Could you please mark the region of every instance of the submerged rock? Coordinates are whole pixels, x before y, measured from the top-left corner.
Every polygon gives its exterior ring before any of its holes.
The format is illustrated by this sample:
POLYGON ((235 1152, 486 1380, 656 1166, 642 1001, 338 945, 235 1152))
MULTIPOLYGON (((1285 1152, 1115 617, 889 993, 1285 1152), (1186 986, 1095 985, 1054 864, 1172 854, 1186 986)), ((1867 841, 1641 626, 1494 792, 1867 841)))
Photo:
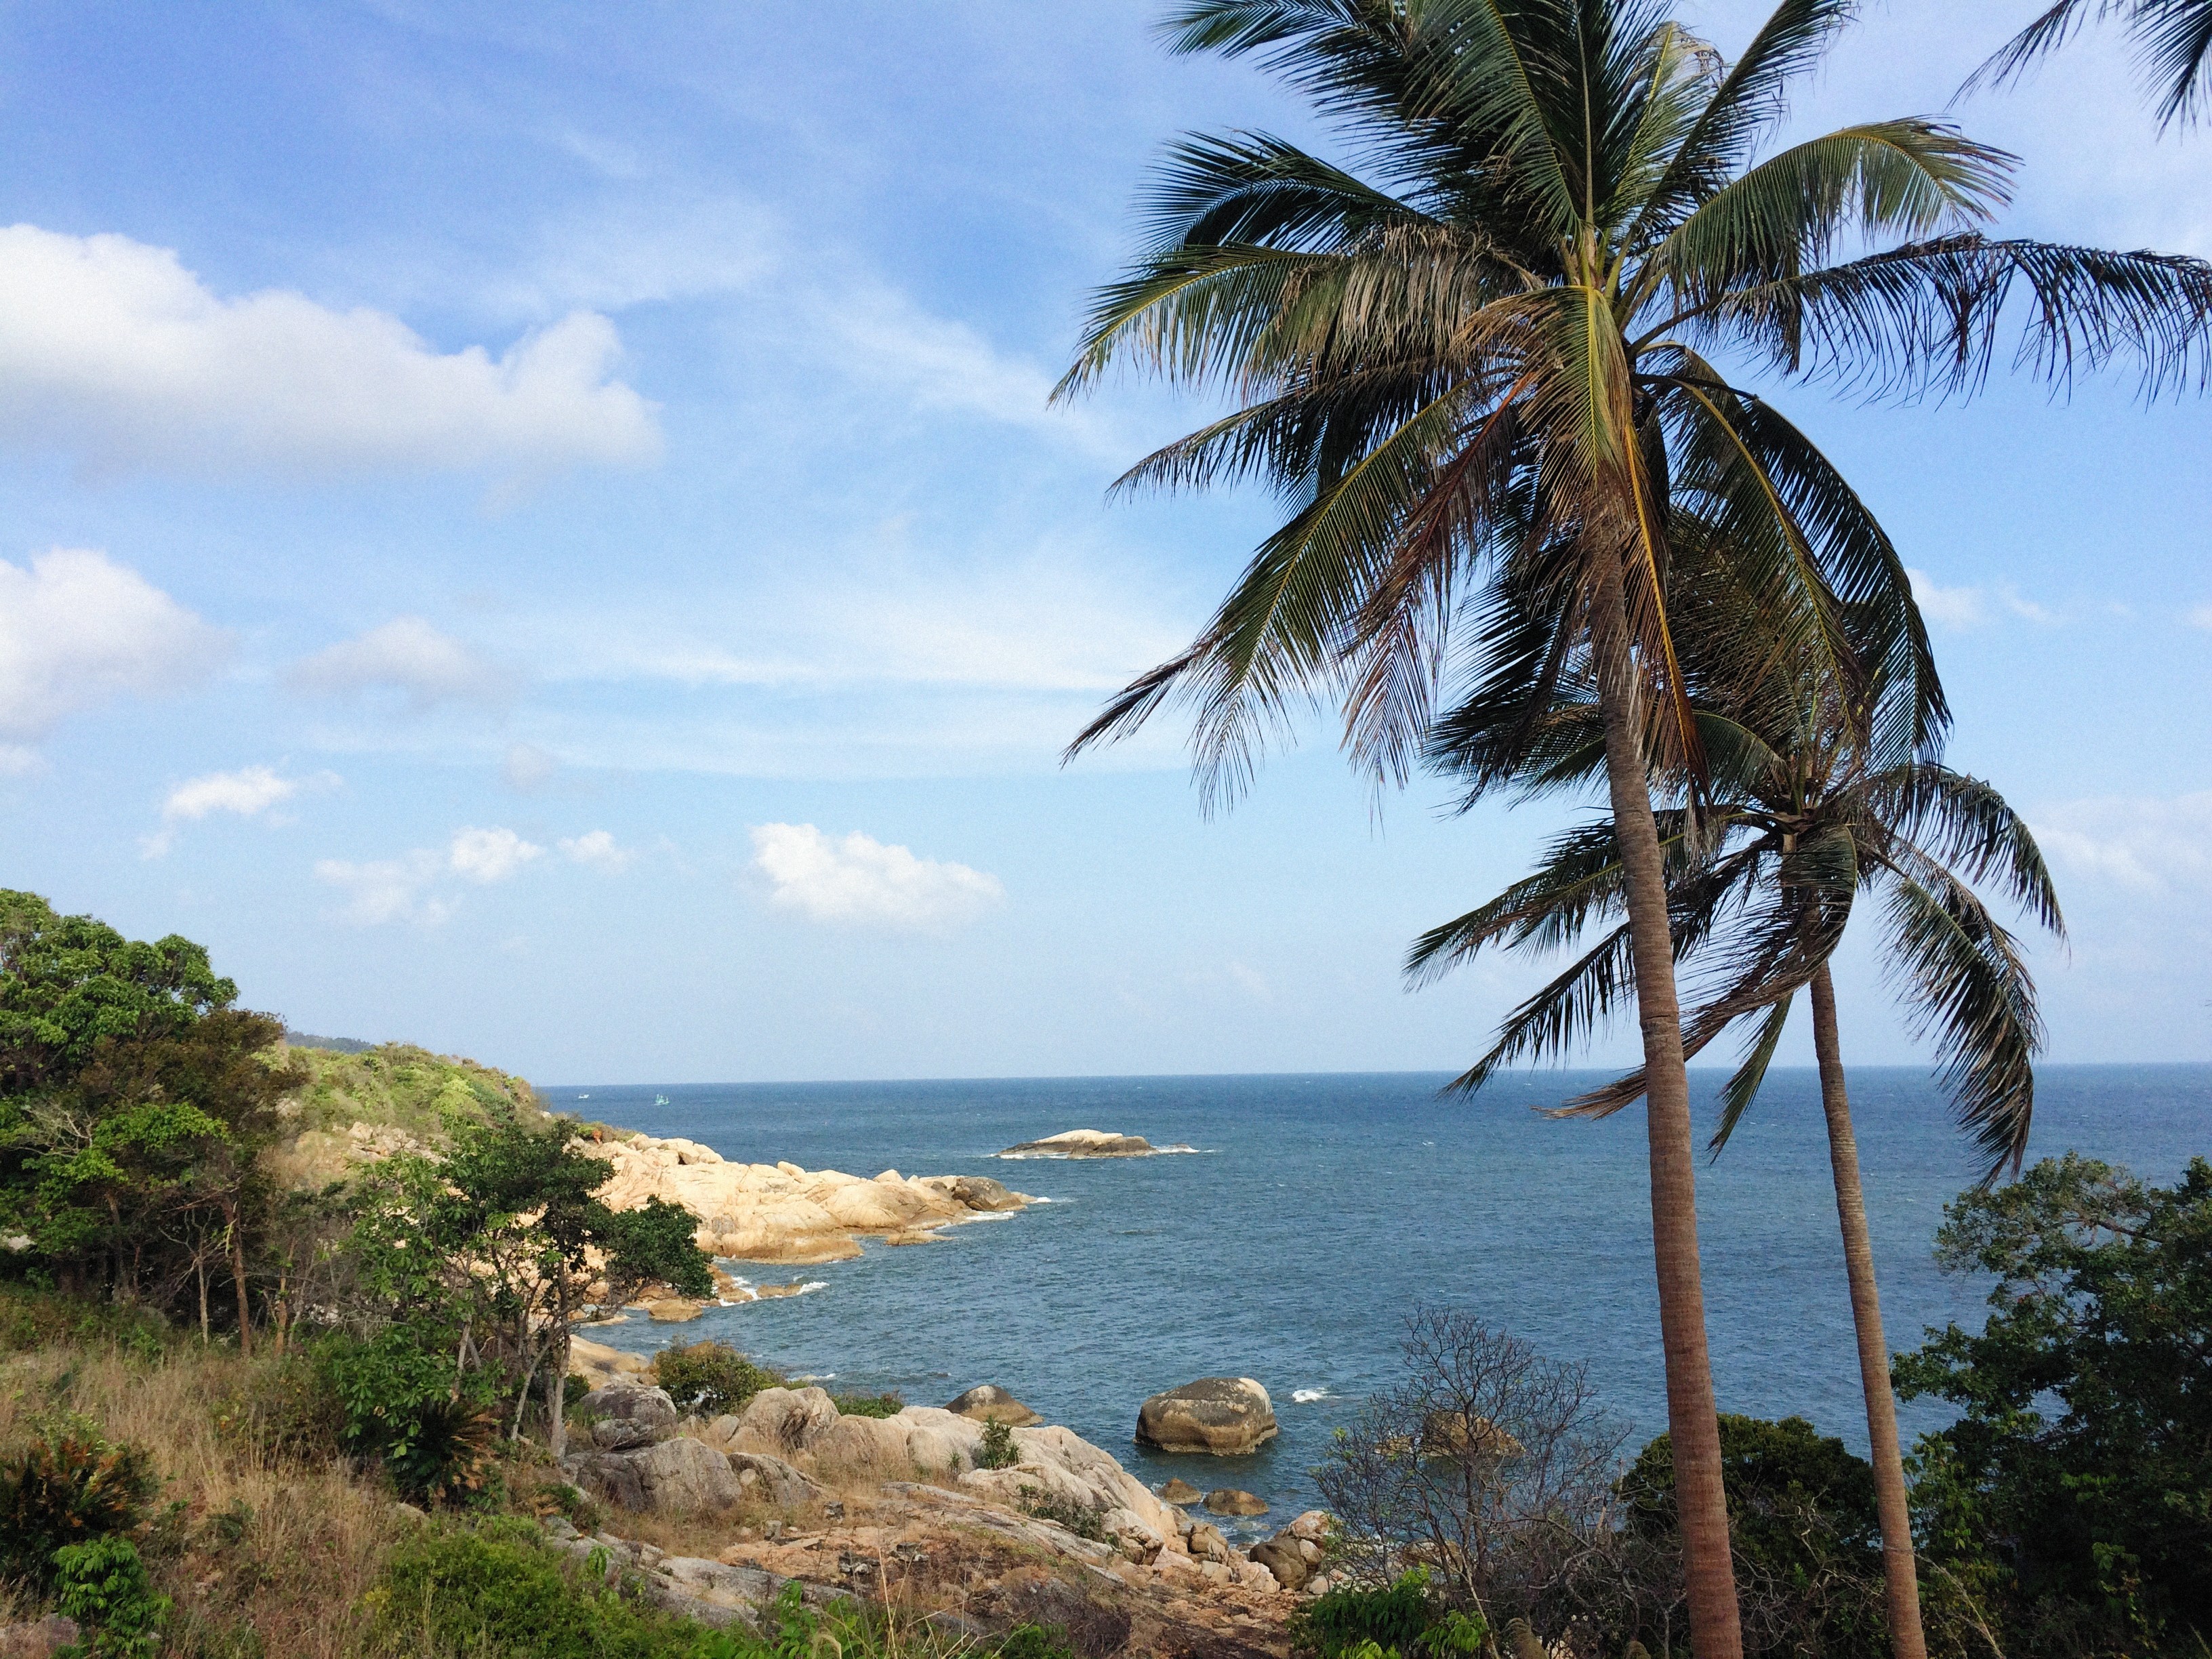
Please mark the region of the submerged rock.
POLYGON ((973 1421, 1000 1421, 1011 1427, 1031 1426, 1043 1420, 1040 1415, 1004 1389, 992 1384, 981 1384, 967 1390, 948 1403, 945 1409, 973 1421))
POLYGON ((1247 1454, 1279 1432, 1269 1394, 1261 1383, 1249 1377, 1212 1377, 1200 1380, 1148 1398, 1140 1407, 1135 1437, 1139 1443, 1167 1451, 1200 1452, 1223 1455, 1247 1454))
POLYGON ((1208 1492, 1204 1498, 1205 1508, 1213 1513, 1225 1516, 1250 1516, 1263 1514, 1271 1507, 1267 1502, 1251 1492, 1239 1489, 1223 1488, 1208 1492))
POLYGON ((1159 1496, 1166 1502, 1172 1504, 1183 1505, 1200 1501, 1202 1495, 1199 1489, 1179 1478, 1171 1478, 1160 1490, 1159 1496))

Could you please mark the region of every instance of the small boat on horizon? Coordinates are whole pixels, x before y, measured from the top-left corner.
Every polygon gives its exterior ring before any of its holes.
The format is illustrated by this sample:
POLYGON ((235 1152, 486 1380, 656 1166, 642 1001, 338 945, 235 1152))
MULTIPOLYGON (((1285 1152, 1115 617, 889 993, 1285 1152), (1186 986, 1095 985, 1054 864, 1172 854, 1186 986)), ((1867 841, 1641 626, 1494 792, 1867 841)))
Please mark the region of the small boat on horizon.
POLYGON ((668 1097, 664 1094, 656 1094, 653 1103, 655 1106, 666 1106, 671 1103, 668 1097))

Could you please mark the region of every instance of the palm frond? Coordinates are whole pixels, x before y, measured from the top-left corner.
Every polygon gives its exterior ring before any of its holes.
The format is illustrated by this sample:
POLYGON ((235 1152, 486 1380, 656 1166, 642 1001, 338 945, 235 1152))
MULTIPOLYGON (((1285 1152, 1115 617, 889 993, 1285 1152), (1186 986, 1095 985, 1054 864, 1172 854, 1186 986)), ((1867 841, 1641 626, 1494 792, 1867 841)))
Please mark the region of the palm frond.
POLYGON ((1722 1114, 1708 1144, 1708 1153, 1715 1158, 1723 1151, 1762 1086, 1794 1002, 1794 993, 1774 1002, 1759 1022, 1742 1060, 1721 1091, 1722 1114))

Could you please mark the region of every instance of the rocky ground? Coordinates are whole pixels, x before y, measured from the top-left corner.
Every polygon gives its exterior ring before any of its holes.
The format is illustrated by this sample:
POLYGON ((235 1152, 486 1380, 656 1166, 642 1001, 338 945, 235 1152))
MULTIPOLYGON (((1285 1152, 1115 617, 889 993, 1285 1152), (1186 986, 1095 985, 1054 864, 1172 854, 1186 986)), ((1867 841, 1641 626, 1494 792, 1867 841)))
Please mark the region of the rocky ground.
POLYGON ((763 1389, 741 1413, 706 1420, 682 1416, 665 1394, 620 1374, 580 1404, 580 1433, 563 1469, 608 1510, 603 1531, 566 1540, 579 1558, 640 1575, 649 1595, 669 1608, 720 1622, 750 1622, 793 1581, 812 1601, 852 1595, 881 1601, 898 1616, 996 1633, 1026 1620, 1063 1626, 1084 1655, 1287 1655, 1286 1620, 1301 1598, 1323 1587, 1325 1516, 1310 1512, 1249 1552, 1232 1547, 1215 1526, 1152 1492, 1107 1453, 1059 1425, 1011 1429, 1012 1465, 986 1468, 985 1422, 947 1409, 910 1407, 887 1419, 844 1416, 820 1388, 763 1389))

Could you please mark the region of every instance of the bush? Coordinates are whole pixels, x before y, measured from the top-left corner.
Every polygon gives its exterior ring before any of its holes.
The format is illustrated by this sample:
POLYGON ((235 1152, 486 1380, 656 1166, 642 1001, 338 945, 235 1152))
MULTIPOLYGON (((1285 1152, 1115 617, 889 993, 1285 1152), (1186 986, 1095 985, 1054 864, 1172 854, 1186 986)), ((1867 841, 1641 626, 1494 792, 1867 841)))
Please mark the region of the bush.
POLYGON ((1088 1505, 1062 1497, 1029 1484, 1019 1487, 1020 1508, 1030 1516, 1052 1522, 1084 1539, 1102 1542, 1107 1538, 1101 1514, 1088 1505))
POLYGON ((784 1379, 776 1372, 757 1365, 728 1345, 711 1340, 661 1350, 653 1364, 654 1379, 682 1408, 708 1418, 742 1411, 753 1396, 763 1389, 782 1385, 784 1379))
POLYGON ((215 1421, 227 1441, 250 1446, 264 1466, 291 1460, 321 1460, 337 1455, 347 1419, 329 1370, 312 1354, 297 1352, 255 1365, 244 1382, 215 1406, 215 1421))
POLYGON ((1040 1626, 1030 1623, 1014 1627, 994 1650, 996 1659, 1076 1659, 1076 1654, 1063 1630, 1057 1626, 1040 1626))
POLYGON ((72 1417, 52 1421, 30 1446, 0 1463, 0 1575, 45 1589, 54 1583, 54 1554, 65 1547, 92 1543, 135 1528, 160 1484, 144 1449, 109 1443, 88 1420, 72 1417))
POLYGON ((533 1526, 507 1522, 476 1531, 424 1528, 400 1546, 372 1595, 379 1634, 389 1650, 418 1659, 737 1659, 757 1650, 752 1644, 625 1600, 617 1588, 592 1582, 566 1558, 541 1547, 533 1526))
POLYGON ((835 1401, 841 1414, 872 1419, 885 1419, 895 1416, 908 1404, 896 1390, 877 1395, 836 1395, 835 1401))
POLYGON ((1449 1609, 1430 1593, 1426 1571, 1417 1568, 1402 1575, 1387 1589, 1341 1588, 1329 1590, 1292 1615, 1288 1626, 1293 1640, 1302 1650, 1319 1655, 1321 1659, 1411 1659, 1417 1655, 1475 1654, 1485 1650, 1488 1628, 1480 1619, 1449 1609))
POLYGON ((120 1304, 82 1299, 21 1285, 0 1285, 0 1352, 27 1352, 76 1342, 112 1341, 135 1358, 150 1358, 161 1352, 166 1329, 156 1315, 141 1304, 120 1304))
POLYGON ((126 1539, 112 1535, 58 1549, 52 1559, 62 1613, 90 1630, 89 1640, 78 1650, 99 1659, 150 1659, 161 1646, 162 1629, 172 1604, 168 1597, 155 1595, 137 1549, 126 1539))
POLYGON ((334 1334, 318 1343, 313 1361, 337 1406, 339 1441, 349 1452, 379 1458, 402 1494, 442 1502, 481 1490, 488 1476, 501 1425, 495 1408, 501 1395, 499 1374, 487 1369, 458 1371, 449 1332, 402 1322, 366 1340, 334 1334))
POLYGON ((995 1419, 986 1423, 974 1461, 976 1468, 982 1469, 997 1469, 1012 1467, 1019 1462, 1021 1455, 1013 1440, 1012 1431, 1007 1425, 995 1419))

